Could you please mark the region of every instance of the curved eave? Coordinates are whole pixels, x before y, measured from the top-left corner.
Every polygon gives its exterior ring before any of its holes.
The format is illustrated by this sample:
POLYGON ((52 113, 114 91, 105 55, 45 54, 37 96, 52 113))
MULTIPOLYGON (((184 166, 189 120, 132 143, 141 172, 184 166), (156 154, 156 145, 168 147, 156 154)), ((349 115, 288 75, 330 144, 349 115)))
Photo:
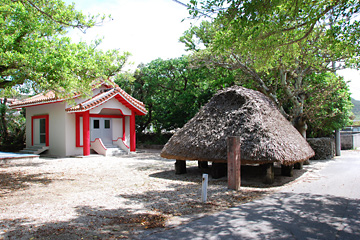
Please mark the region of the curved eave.
POLYGON ((22 104, 15 104, 9 105, 9 108, 14 109, 18 109, 26 107, 30 107, 43 105, 55 103, 61 102, 65 101, 62 99, 53 99, 55 100, 42 101, 44 100, 37 102, 33 102, 22 104))
POLYGON ((103 104, 115 97, 118 101, 131 110, 135 112, 135 115, 146 115, 147 113, 146 109, 144 108, 139 107, 127 100, 118 92, 113 95, 109 97, 105 96, 101 99, 97 101, 89 107, 88 107, 90 104, 84 107, 80 107, 83 105, 81 104, 79 104, 74 107, 73 107, 66 109, 66 112, 70 113, 83 112, 94 109, 94 108, 98 107, 103 104))
POLYGON ((120 102, 131 110, 135 112, 136 115, 145 115, 147 114, 147 110, 143 107, 139 106, 136 105, 138 104, 135 104, 129 101, 127 101, 121 93, 117 93, 114 97, 120 102))

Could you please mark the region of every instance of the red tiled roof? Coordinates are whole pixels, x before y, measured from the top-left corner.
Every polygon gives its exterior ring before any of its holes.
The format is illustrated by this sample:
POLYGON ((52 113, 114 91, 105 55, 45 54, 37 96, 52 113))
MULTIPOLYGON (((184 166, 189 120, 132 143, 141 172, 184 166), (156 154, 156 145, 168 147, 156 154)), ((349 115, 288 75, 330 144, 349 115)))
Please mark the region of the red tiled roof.
MULTIPOLYGON (((57 97, 54 91, 46 91, 48 92, 38 94, 32 97, 23 100, 17 101, 10 105, 10 108, 19 108, 38 105, 46 104, 65 101, 66 99, 57 97)), ((93 85, 93 90, 101 86, 104 86, 108 88, 116 87, 120 87, 119 86, 109 79, 106 81, 102 79, 103 80, 95 80, 92 85, 93 85), (106 83, 110 81, 110 84, 106 83)), ((72 97, 66 98, 69 99, 73 99, 81 95, 81 93, 75 93, 72 97)))
MULTIPOLYGON (((138 115, 146 115, 147 111, 144 104, 128 94, 123 90, 116 84, 112 82, 112 86, 103 81, 99 81, 101 82, 94 84, 94 89, 100 86, 104 86, 108 88, 107 90, 96 95, 72 107, 66 109, 67 113, 76 112, 81 112, 89 110, 94 108, 102 104, 115 97, 116 99, 130 109, 134 111, 138 115)), ((10 105, 10 108, 18 108, 27 107, 52 103, 65 101, 67 99, 62 99, 57 97, 53 91, 47 91, 49 92, 39 94, 21 101, 16 102, 10 105)), ((81 94, 75 94, 72 99, 77 97, 81 94)))
POLYGON ((84 112, 99 106, 100 105, 115 97, 116 99, 130 109, 136 112, 137 115, 144 115, 148 112, 147 111, 144 104, 131 96, 119 87, 117 87, 100 93, 96 95, 91 98, 84 101, 72 107, 66 109, 66 111, 70 113, 73 112, 84 112))
POLYGON ((38 94, 32 97, 19 101, 13 102, 15 103, 10 104, 10 108, 19 108, 31 106, 36 105, 51 103, 55 102, 64 101, 64 99, 61 99, 57 97, 53 91, 49 91, 44 93, 38 94))

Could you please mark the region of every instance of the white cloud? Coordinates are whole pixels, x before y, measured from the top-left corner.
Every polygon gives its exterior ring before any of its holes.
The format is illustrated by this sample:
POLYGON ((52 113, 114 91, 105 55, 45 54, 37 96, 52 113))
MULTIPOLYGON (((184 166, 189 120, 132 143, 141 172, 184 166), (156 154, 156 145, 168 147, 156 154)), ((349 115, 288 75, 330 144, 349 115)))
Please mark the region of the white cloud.
MULTIPOLYGON (((85 35, 79 31, 71 31, 70 35, 75 41, 82 40, 90 41, 95 39, 105 37, 100 47, 104 49, 118 49, 122 51, 129 51, 133 56, 129 59, 136 64, 131 68, 133 69, 140 63, 147 63, 157 58, 161 58, 166 59, 179 57, 183 54, 187 54, 184 50, 184 45, 178 41, 183 32, 190 27, 190 20, 181 21, 188 17, 188 10, 183 6, 171 0, 70 0, 64 0, 68 3, 75 1, 75 6, 77 10, 81 10, 85 14, 89 13, 95 15, 99 13, 108 15, 111 14, 114 20, 105 23, 101 26, 89 29, 85 35)), ((360 100, 360 71, 346 69, 348 70, 337 71, 340 75, 344 76, 345 80, 350 81, 349 86, 353 98, 360 100)), ((189 1, 183 0, 184 3, 189 1)))
POLYGON ((348 81, 348 85, 352 94, 351 97, 357 100, 360 100, 360 71, 353 69, 347 69, 343 70, 337 71, 338 74, 344 77, 345 80, 348 81))
MULTIPOLYGON (((74 41, 83 40, 87 41, 104 37, 103 41, 100 47, 104 49, 118 49, 122 51, 128 51, 133 55, 130 60, 138 64, 142 62, 147 63, 159 57, 165 59, 179 57, 185 53, 183 44, 178 41, 183 32, 190 27, 190 20, 185 20, 183 23, 182 20, 188 17, 188 11, 185 7, 178 4, 171 0, 108 0, 104 1, 96 0, 77 0, 75 4, 76 9, 88 13, 95 14, 100 13, 108 15, 111 14, 113 21, 107 22, 101 26, 89 29, 85 35, 79 31, 71 31, 70 35, 74 41)), ((71 3, 71 0, 67 0, 66 3, 71 3)))

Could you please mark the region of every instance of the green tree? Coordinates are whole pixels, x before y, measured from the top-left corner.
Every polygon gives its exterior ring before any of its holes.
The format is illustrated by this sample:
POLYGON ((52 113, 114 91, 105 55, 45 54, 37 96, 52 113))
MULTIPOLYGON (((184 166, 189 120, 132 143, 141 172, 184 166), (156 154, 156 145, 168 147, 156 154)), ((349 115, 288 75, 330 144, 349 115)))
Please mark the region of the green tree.
POLYGON ((205 67, 200 67, 192 68, 189 56, 183 56, 178 58, 165 60, 159 59, 154 60, 147 64, 140 65, 133 77, 127 74, 119 75, 115 81, 118 84, 126 91, 136 98, 145 103, 148 113, 147 115, 137 118, 138 132, 140 132, 151 127, 158 133, 164 130, 171 130, 182 127, 187 121, 195 115, 201 106, 205 104, 218 89, 234 84, 234 75, 237 72, 232 72, 221 68, 213 69, 209 69, 205 67))
POLYGON ((57 91, 60 96, 76 91, 85 92, 90 92, 90 83, 97 78, 106 78, 119 72, 127 59, 130 53, 121 53, 115 50, 103 51, 97 49, 99 41, 89 45, 82 43, 72 43, 70 38, 64 36, 70 28, 80 29, 85 32, 87 28, 92 27, 104 18, 99 19, 99 16, 86 16, 81 12, 75 10, 73 5, 66 5, 62 0, 3 0, 0 4, 0 88, 9 87, 22 83, 27 79, 31 80, 39 91, 51 89, 57 91))
POLYGON ((309 137, 322 137, 331 135, 334 129, 340 129, 351 123, 352 109, 353 105, 351 101, 350 93, 347 85, 343 78, 332 73, 326 72, 328 73, 313 74, 307 77, 309 79, 306 91, 307 96, 304 108, 304 115, 308 121, 309 133, 309 137))
POLYGON ((191 1, 190 13, 196 16, 203 10, 207 16, 211 13, 217 13, 211 23, 205 22, 199 27, 193 28, 186 32, 181 39, 189 49, 196 50, 195 58, 202 63, 206 62, 210 66, 220 66, 230 69, 241 69, 245 76, 245 81, 252 81, 255 88, 268 96, 274 101, 285 116, 289 118, 300 132, 305 135, 307 118, 304 108, 308 95, 306 91, 312 75, 326 72, 349 66, 357 66, 357 59, 359 55, 358 32, 359 21, 351 18, 359 12, 359 4, 355 1, 257 1, 217 1, 209 0, 199 2, 191 1), (334 68, 333 62, 341 63, 334 68))
POLYGON ((25 141, 25 116, 24 111, 14 110, 8 109, 8 105, 16 98, 20 97, 18 92, 12 89, 8 89, 0 92, 0 151, 15 151, 23 148, 25 141))

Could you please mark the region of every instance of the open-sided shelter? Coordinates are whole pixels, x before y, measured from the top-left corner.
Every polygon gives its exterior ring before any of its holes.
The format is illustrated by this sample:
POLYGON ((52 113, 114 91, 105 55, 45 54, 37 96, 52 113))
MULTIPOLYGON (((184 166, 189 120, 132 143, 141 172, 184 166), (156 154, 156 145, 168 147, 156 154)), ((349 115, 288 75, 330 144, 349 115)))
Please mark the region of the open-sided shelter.
POLYGON ((209 161, 217 163, 227 163, 227 144, 226 139, 230 136, 239 136, 241 144, 241 164, 264 164, 278 162, 284 165, 291 165, 298 162, 303 162, 313 156, 314 152, 307 142, 281 113, 273 102, 262 93, 239 86, 234 86, 218 92, 193 118, 174 134, 164 147, 161 153, 162 157, 170 159, 183 160, 188 160, 209 161))
POLYGON ((136 151, 135 115, 145 115, 147 112, 143 103, 137 100, 128 94, 112 81, 101 81, 94 85, 90 98, 80 98, 81 94, 76 94, 70 99, 61 99, 57 97, 54 91, 50 91, 33 96, 24 100, 13 103, 10 108, 26 108, 26 147, 46 149, 48 155, 64 157, 65 156, 90 155, 91 149, 100 154, 109 155, 109 150, 116 148, 127 153, 136 151))

